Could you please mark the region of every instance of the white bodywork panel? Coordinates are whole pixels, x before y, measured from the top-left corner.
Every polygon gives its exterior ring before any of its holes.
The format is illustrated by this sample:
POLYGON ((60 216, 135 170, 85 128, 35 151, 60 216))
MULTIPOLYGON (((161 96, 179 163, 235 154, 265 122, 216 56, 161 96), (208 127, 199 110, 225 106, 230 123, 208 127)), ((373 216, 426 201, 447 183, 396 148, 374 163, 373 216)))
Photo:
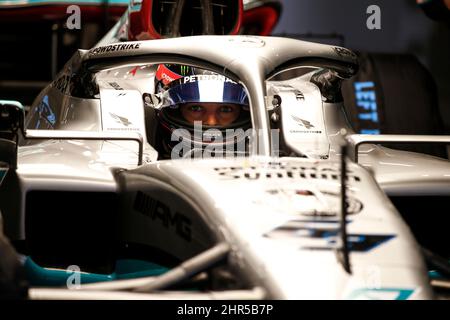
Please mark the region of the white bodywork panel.
POLYGON ((303 81, 298 78, 290 81, 278 82, 268 82, 269 87, 268 91, 268 95, 277 94, 281 99, 283 131, 288 146, 300 153, 312 158, 321 159, 328 158, 330 145, 328 138, 323 116, 322 103, 322 96, 318 87, 312 83, 303 81))
POLYGON ((379 206, 388 201, 382 191, 374 186, 372 177, 360 167, 350 166, 349 188, 350 206, 355 212, 349 215, 347 230, 354 247, 351 251, 350 258, 353 272, 351 276, 344 272, 336 257, 337 233, 339 213, 337 204, 340 185, 332 176, 340 170, 338 164, 294 159, 249 159, 232 162, 208 160, 196 161, 176 161, 156 167, 152 165, 148 167, 149 173, 156 169, 155 176, 161 173, 178 177, 173 183, 178 188, 187 192, 208 210, 213 223, 225 233, 230 242, 236 246, 247 261, 252 261, 255 277, 259 277, 279 294, 278 298, 299 299, 357 299, 374 297, 397 298, 407 293, 408 298, 425 298, 430 296, 427 277, 417 275, 426 273, 415 242, 408 228, 392 206, 379 206), (305 194, 307 190, 314 195, 305 194))

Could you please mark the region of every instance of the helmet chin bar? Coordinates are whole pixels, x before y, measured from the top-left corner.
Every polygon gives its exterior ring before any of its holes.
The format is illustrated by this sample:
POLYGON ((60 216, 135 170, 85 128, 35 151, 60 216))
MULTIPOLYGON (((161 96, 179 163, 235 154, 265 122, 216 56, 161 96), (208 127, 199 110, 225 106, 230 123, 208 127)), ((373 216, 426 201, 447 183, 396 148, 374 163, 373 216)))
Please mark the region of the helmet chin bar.
MULTIPOLYGON (((231 155, 246 154, 248 150, 246 138, 249 134, 247 130, 251 128, 250 114, 241 117, 238 121, 226 126, 214 126, 202 125, 201 121, 193 124, 168 116, 167 107, 158 111, 157 117, 159 118, 162 146, 166 154, 166 158, 170 152, 172 158, 174 158, 174 148, 175 150, 175 157, 181 157, 185 158, 194 157, 200 157, 208 156, 208 152, 217 155, 227 156, 231 155), (176 150, 182 151, 182 155, 176 150)), ((177 112, 177 109, 173 110, 170 112, 177 112)))
POLYGON ((196 121, 192 123, 186 120, 184 120, 182 115, 178 108, 171 108, 165 107, 159 111, 164 114, 163 116, 167 118, 167 122, 170 122, 172 125, 182 129, 186 129, 189 131, 195 131, 199 126, 202 131, 213 129, 222 131, 232 129, 230 130, 241 128, 248 128, 250 125, 250 112, 242 110, 239 116, 236 120, 231 123, 227 125, 210 125, 206 124, 201 121, 196 121))

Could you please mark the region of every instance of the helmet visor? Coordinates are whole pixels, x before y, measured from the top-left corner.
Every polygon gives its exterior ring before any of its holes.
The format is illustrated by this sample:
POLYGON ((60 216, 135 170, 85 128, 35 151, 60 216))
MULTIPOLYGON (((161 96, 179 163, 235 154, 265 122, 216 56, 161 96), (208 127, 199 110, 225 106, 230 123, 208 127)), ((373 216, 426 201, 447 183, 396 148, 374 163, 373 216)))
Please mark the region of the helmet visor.
POLYGON ((162 95, 161 108, 167 107, 176 108, 181 104, 190 103, 220 103, 235 104, 243 106, 248 110, 248 96, 243 86, 221 75, 196 75, 184 77, 171 83, 168 90, 164 91, 162 95))

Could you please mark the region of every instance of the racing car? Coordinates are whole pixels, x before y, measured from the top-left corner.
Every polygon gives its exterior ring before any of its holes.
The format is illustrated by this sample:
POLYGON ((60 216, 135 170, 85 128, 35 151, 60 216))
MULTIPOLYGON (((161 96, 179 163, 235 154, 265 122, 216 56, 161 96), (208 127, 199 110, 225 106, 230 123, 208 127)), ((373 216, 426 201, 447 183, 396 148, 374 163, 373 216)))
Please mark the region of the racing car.
MULTIPOLYGON (((440 267, 432 276, 443 277, 448 269, 433 253, 438 250, 445 257, 448 247, 445 233, 427 233, 427 252, 416 240, 415 227, 424 227, 431 220, 435 232, 449 219, 444 212, 428 211, 408 220, 408 214, 437 199, 448 200, 450 172, 449 160, 381 147, 380 143, 449 143, 450 137, 378 135, 356 135, 346 119, 340 92, 340 83, 358 73, 357 56, 348 49, 284 38, 247 36, 196 36, 190 37, 100 45, 90 50, 79 50, 50 85, 39 94, 25 119, 20 103, 3 101, 1 114, 3 181, 0 190, 0 205, 5 233, 20 254, 30 287, 27 295, 32 299, 416 299, 435 298, 427 263, 434 262, 433 269, 440 267), (207 71, 230 85, 241 85, 247 94, 251 128, 245 138, 245 152, 221 156, 194 157, 189 152, 180 159, 162 159, 155 138, 159 108, 170 98, 165 90, 155 90, 159 65, 178 65, 207 71), (440 214, 437 221, 429 216, 440 214)), ((186 85, 195 80, 191 74, 178 79, 186 85)))

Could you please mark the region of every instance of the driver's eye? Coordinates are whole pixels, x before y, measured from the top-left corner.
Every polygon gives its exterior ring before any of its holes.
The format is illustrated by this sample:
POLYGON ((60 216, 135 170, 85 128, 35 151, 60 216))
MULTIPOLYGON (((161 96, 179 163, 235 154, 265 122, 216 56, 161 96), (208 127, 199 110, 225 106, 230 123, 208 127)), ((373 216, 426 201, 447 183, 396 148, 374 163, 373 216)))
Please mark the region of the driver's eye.
POLYGON ((189 106, 188 110, 194 112, 199 112, 203 111, 203 110, 202 106, 198 105, 191 105, 193 106, 189 106))
POLYGON ((220 108, 220 112, 227 113, 233 112, 234 109, 230 106, 223 106, 220 108))

